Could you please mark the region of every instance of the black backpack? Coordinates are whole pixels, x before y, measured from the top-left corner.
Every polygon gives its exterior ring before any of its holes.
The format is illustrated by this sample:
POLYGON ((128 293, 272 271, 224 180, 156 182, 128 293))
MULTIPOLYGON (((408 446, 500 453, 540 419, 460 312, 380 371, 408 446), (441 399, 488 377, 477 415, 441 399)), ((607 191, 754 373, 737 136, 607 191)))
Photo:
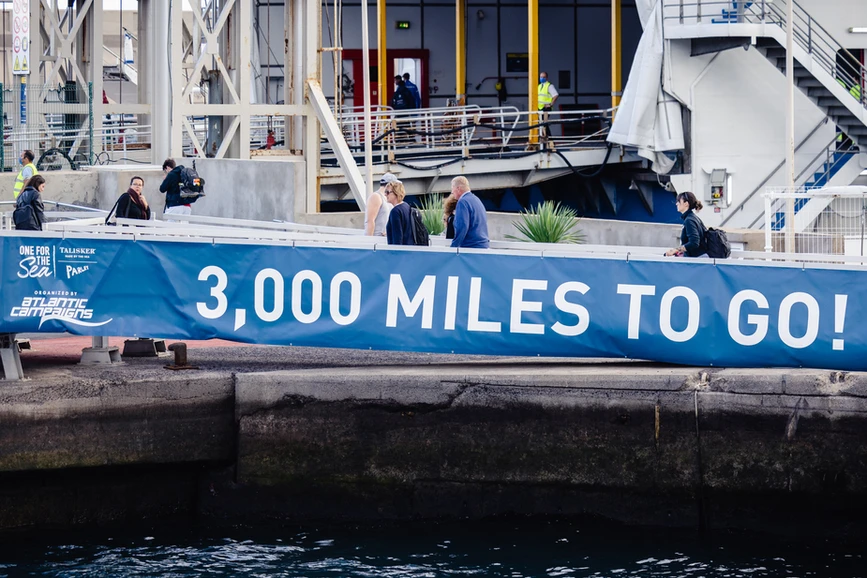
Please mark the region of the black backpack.
POLYGON ((731 248, 725 231, 719 229, 709 228, 705 232, 705 237, 707 249, 707 255, 712 258, 728 258, 731 253, 731 248))
POLYGON ((194 167, 184 167, 181 168, 180 177, 179 190, 181 199, 187 204, 193 203, 199 198, 205 195, 204 190, 205 180, 199 176, 194 167))
POLYGON ((429 232, 424 224, 421 212, 416 208, 411 208, 412 229, 413 233, 413 240, 415 245, 428 246, 429 244, 429 232))
POLYGON ((33 208, 30 204, 25 204, 16 208, 13 212, 13 220, 16 230, 40 230, 33 208))

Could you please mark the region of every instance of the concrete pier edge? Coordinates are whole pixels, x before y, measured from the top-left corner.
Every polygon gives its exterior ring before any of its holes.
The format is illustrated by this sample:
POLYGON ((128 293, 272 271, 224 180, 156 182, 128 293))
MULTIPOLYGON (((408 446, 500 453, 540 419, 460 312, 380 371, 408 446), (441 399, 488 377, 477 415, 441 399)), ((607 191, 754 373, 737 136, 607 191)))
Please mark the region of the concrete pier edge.
POLYGON ((696 368, 637 363, 503 359, 391 354, 389 364, 379 354, 355 352, 342 357, 341 349, 315 354, 300 348, 257 348, 257 362, 229 364, 222 349, 196 353, 205 370, 181 375, 163 370, 164 360, 141 360, 101 373, 80 368, 56 370, 14 385, 0 382, 0 530, 110 523, 178 515, 225 524, 242 521, 359 520, 482 517, 501 515, 596 515, 635 524, 789 530, 795 524, 836 535, 851 533, 867 509, 867 451, 863 445, 867 407, 867 374, 785 369, 741 370, 696 368))

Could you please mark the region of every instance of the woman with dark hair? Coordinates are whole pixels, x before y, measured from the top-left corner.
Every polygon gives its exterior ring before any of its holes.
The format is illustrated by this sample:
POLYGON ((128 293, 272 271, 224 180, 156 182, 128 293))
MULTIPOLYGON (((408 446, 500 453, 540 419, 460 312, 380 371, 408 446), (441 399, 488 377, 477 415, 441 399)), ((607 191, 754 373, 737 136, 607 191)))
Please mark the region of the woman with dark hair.
POLYGON ((41 194, 45 190, 46 179, 41 175, 35 175, 26 182, 24 188, 16 199, 16 207, 13 213, 13 219, 16 230, 26 230, 41 231, 45 221, 44 212, 44 206, 42 201, 41 194))
POLYGON ((681 246, 666 251, 665 256, 684 256, 697 257, 705 254, 707 250, 705 235, 706 229, 702 221, 695 213, 703 208, 702 204, 693 193, 688 191, 677 194, 676 205, 684 222, 681 234, 681 246))
POLYGON ((455 212, 458 201, 453 195, 449 195, 444 201, 444 219, 446 227, 446 233, 445 235, 446 239, 453 239, 455 235, 454 224, 455 212))
POLYGON ((138 176, 133 176, 128 191, 121 195, 117 201, 116 210, 116 216, 122 218, 149 220, 152 213, 142 192, 144 182, 142 177, 138 176))

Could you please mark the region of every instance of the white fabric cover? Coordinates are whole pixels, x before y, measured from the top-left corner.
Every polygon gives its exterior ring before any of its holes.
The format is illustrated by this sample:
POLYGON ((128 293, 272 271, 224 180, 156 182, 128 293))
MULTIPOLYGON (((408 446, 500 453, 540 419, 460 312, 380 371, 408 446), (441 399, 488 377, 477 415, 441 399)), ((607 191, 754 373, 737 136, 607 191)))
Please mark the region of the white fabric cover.
POLYGON ((623 95, 608 137, 609 142, 637 148, 640 156, 653 162, 652 169, 659 174, 668 174, 675 161, 663 152, 684 149, 684 141, 681 104, 665 92, 662 85, 664 39, 663 38, 662 4, 661 0, 636 0, 636 5, 644 31, 636 51, 633 63, 623 95))

